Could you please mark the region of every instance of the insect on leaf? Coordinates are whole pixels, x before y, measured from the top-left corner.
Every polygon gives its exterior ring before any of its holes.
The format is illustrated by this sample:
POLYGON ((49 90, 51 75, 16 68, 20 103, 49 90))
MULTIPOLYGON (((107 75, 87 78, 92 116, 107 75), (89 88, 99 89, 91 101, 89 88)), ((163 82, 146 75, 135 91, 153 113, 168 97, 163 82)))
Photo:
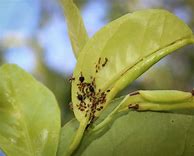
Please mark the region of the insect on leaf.
POLYGON ((60 0, 61 2, 62 8, 63 6, 65 16, 66 18, 68 29, 69 34, 73 50, 76 58, 78 58, 80 50, 82 49, 88 40, 89 37, 88 37, 83 21, 79 11, 75 4, 74 5, 73 0, 60 0))
POLYGON ((177 103, 186 101, 191 98, 192 98, 192 93, 188 92, 179 91, 175 90, 156 90, 152 91, 146 90, 143 90, 139 91, 139 92, 143 98, 144 98, 149 101, 154 102, 159 102, 159 103, 163 102, 166 103, 164 102, 170 103, 168 102, 177 103))
MULTIPOLYGON (((179 105, 183 102, 186 109, 188 105, 194 105, 194 99, 191 94, 192 93, 172 90, 173 91, 168 90, 164 91, 156 90, 158 91, 138 91, 126 96, 126 98, 122 97, 116 99, 112 101, 110 105, 104 110, 97 120, 95 120, 92 127, 88 129, 89 133, 83 138, 82 143, 75 153, 75 156, 81 155, 85 156, 93 154, 93 155, 97 155, 96 152, 101 155, 107 155, 105 156, 114 155, 126 155, 128 152, 132 155, 143 155, 148 156, 153 155, 171 155, 173 150, 173 155, 179 155, 183 153, 184 156, 192 155, 193 153, 194 136, 192 132, 194 127, 193 124, 194 119, 192 106, 188 111, 184 111, 178 112, 175 110, 170 110, 172 111, 167 113, 141 112, 135 112, 131 109, 128 109, 123 112, 115 112, 114 115, 110 115, 119 105, 124 104, 122 101, 127 98, 126 103, 127 108, 130 103, 136 103, 141 104, 145 103, 149 105, 147 99, 143 99, 149 95, 155 95, 159 96, 160 92, 160 103, 157 99, 158 104, 162 106, 166 103, 172 105, 179 105), (102 121, 111 118, 112 119, 102 127, 95 130, 102 123, 102 121), (172 100, 175 95, 179 97, 180 101, 176 101, 175 103, 168 103, 170 102, 175 102, 172 100), (166 99, 165 94, 171 94, 167 97, 169 100, 166 99), (148 95, 143 95, 144 97, 141 96, 142 92, 148 95), (179 146, 181 148, 178 150, 174 150, 179 146), (177 130, 181 128, 181 131, 177 130), (149 143, 147 142, 149 139, 149 143)), ((150 103, 152 103, 152 98, 149 98, 150 103)), ((158 105, 154 102, 153 105, 158 105)))
POLYGON ((122 102, 118 105, 116 109, 119 110, 125 110, 130 108, 132 109, 141 110, 145 110, 162 111, 166 110, 170 111, 171 109, 175 110, 184 109, 194 109, 194 98, 191 92, 186 92, 175 90, 141 90, 134 92, 126 96, 125 97, 122 102))
POLYGON ((162 58, 177 49, 193 42, 194 40, 190 28, 182 21, 172 14, 167 11, 155 9, 149 9, 151 10, 138 11, 131 14, 128 14, 114 21, 107 25, 94 35, 94 37, 90 39, 84 47, 78 60, 74 73, 75 80, 72 84, 72 98, 75 116, 81 122, 87 121, 90 122, 94 117, 98 116, 110 101, 114 98, 117 93, 133 81, 162 58), (80 81, 80 77, 84 77, 84 81, 80 81))
POLYGON ((49 90, 27 73, 15 65, 5 65, 0 68, 0 148, 4 151, 7 156, 51 156, 56 155, 57 148, 60 130, 60 112, 56 100, 54 96, 49 90))

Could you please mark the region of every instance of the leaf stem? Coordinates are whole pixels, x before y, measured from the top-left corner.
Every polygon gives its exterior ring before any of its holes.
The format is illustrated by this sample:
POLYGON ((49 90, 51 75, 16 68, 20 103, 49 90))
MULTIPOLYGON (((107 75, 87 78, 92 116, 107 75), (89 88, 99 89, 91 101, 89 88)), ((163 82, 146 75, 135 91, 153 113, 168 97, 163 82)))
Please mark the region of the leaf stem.
POLYGON ((115 109, 105 118, 102 122, 92 129, 92 132, 95 132, 101 129, 107 125, 111 122, 115 114, 127 111, 134 111, 132 110, 141 111, 165 111, 178 110, 193 109, 194 111, 194 97, 189 98, 187 101, 185 101, 174 103, 170 102, 171 99, 169 99, 169 102, 163 103, 156 103, 147 101, 140 96, 142 95, 129 96, 128 94, 115 109), (127 107, 130 105, 131 108, 127 107))
POLYGON ((127 101, 128 103, 128 96, 124 98, 121 102, 108 116, 99 124, 93 129, 92 128, 92 132, 95 132, 103 128, 104 127, 106 127, 104 126, 111 122, 115 114, 118 113, 119 108, 127 101))
POLYGON ((73 140, 73 141, 70 146, 68 151, 66 152, 64 156, 71 156, 77 148, 79 145, 82 139, 83 135, 85 131, 86 125, 88 125, 84 123, 80 123, 79 127, 73 140))
POLYGON ((194 109, 194 102, 192 103, 185 102, 187 103, 172 104, 158 104, 148 103, 144 103, 139 105, 138 111, 149 111, 147 110, 154 111, 169 111, 174 110, 189 109, 194 109))

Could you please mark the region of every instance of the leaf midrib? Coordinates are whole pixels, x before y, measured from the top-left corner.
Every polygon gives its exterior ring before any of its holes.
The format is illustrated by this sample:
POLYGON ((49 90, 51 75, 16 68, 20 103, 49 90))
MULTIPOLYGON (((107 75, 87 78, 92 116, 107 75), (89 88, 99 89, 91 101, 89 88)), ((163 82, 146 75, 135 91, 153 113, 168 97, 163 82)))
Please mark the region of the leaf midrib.
POLYGON ((127 67, 120 72, 117 77, 116 77, 110 81, 107 82, 110 82, 103 86, 102 89, 104 91, 108 89, 111 89, 114 85, 113 86, 114 82, 118 81, 122 77, 130 70, 138 64, 143 61, 147 59, 151 56, 159 51, 161 51, 166 48, 177 43, 182 41, 186 39, 188 39, 192 37, 192 35, 190 35, 185 37, 184 37, 173 42, 168 44, 169 45, 166 45, 154 51, 143 58, 139 59, 139 61, 137 61, 134 65, 130 66, 127 67))

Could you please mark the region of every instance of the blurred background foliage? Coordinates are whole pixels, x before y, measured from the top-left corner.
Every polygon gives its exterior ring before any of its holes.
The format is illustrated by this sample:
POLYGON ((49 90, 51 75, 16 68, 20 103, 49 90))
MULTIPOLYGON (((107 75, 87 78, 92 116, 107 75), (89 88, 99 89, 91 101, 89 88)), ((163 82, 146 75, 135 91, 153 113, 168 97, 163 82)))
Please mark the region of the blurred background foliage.
MULTIPOLYGON (((60 105, 62 112, 62 125, 72 118, 73 114, 69 105, 71 97, 70 92, 70 83, 68 80, 71 76, 76 63, 76 61, 73 55, 68 35, 62 8, 58 0, 0 0, 0 64, 9 63, 15 63, 17 64, 35 76, 40 81, 53 91, 60 105)), ((109 22, 121 16, 126 13, 148 8, 164 8, 174 13, 183 20, 194 30, 194 0, 134 0, 74 0, 80 9, 87 29, 90 37, 91 36, 102 27, 109 22)), ((161 61, 142 76, 136 80, 133 84, 126 88, 121 94, 126 94, 129 92, 140 89, 175 89, 187 91, 191 90, 194 86, 194 46, 189 46, 178 50, 180 52, 170 55, 161 61)))

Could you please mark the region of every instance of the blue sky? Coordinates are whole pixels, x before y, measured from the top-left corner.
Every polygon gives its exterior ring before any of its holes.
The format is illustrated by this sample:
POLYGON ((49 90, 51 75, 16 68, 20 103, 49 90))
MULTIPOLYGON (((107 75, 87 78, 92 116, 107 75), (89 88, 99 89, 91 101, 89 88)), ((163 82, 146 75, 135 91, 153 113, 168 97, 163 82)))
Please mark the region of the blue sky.
MULTIPOLYGON (((65 73, 69 74, 72 73, 76 63, 67 33, 67 29, 64 18, 58 11, 52 13, 51 18, 47 24, 41 29, 37 29, 40 17, 41 9, 41 5, 39 0, 1 0, 0 5, 0 11, 1 9, 0 18, 1 19, 0 24, 0 38, 7 36, 19 35, 25 38, 31 38, 35 35, 41 45, 45 51, 45 60, 48 66, 61 73, 65 73)), ((105 19, 107 7, 105 2, 103 6, 100 0, 93 0, 88 3, 83 9, 82 13, 89 35, 91 36, 98 30, 108 22, 105 19)), ((11 48, 7 49, 8 53, 7 51, 5 58, 7 62, 11 63, 15 63, 30 72, 32 72, 36 61, 32 51, 29 47, 23 46, 18 48, 11 48)))

